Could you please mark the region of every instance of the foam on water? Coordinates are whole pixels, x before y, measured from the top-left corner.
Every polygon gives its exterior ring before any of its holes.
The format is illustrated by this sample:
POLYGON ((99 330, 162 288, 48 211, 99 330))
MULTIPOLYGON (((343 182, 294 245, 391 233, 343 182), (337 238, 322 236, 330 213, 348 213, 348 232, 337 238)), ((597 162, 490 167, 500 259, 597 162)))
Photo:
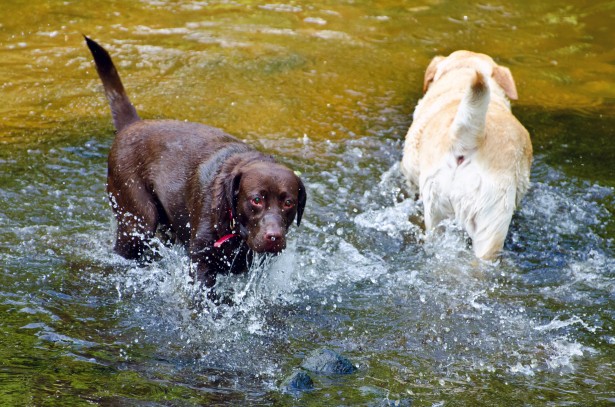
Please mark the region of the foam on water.
MULTIPOLYGON (((474 368, 490 370, 505 367, 510 373, 532 375, 539 371, 573 371, 576 358, 591 356, 596 351, 592 347, 583 345, 577 340, 580 332, 595 334, 601 330, 577 316, 561 319, 565 312, 556 312, 553 321, 543 325, 540 310, 528 309, 521 302, 523 298, 540 290, 546 297, 556 296, 564 302, 577 301, 584 297, 587 303, 595 303, 597 290, 602 299, 613 298, 613 258, 599 248, 606 245, 592 229, 609 213, 593 200, 585 200, 590 195, 609 196, 613 191, 595 185, 584 191, 574 191, 569 183, 564 189, 537 182, 525 203, 522 210, 531 212, 531 218, 523 216, 523 220, 529 223, 524 229, 534 240, 542 239, 545 232, 551 239, 559 241, 568 235, 581 235, 584 243, 577 249, 567 253, 564 269, 551 268, 547 272, 550 278, 568 280, 559 285, 549 285, 545 287, 514 287, 514 281, 520 277, 515 254, 508 252, 509 242, 502 260, 493 263, 477 261, 470 253, 466 236, 454 222, 445 222, 437 233, 426 233, 421 255, 410 257, 411 267, 401 265, 389 284, 389 288, 402 292, 406 290, 417 293, 418 300, 408 300, 409 308, 422 307, 428 315, 424 319, 434 321, 433 358, 443 350, 463 348, 465 354, 470 354, 474 368), (593 247, 584 252, 586 246, 593 247)), ((416 208, 405 200, 392 206, 365 212, 354 219, 357 225, 387 233, 418 232, 407 225, 408 217, 421 217, 416 208), (401 208, 407 210, 405 217, 396 211, 401 208)), ((533 257, 549 256, 549 247, 543 244, 529 251, 533 257)), ((511 233, 514 239, 520 239, 514 224, 511 233)), ((450 353, 451 363, 459 363, 454 353, 450 353)), ((398 171, 395 165, 383 178, 391 177, 390 171, 398 171)))
POLYGON ((390 207, 379 210, 370 210, 358 215, 354 218, 354 222, 360 227, 365 228, 373 228, 380 232, 385 232, 390 238, 400 238, 405 234, 413 235, 418 237, 423 234, 420 226, 410 221, 409 215, 419 215, 419 209, 417 203, 414 199, 405 199, 405 200, 390 207))

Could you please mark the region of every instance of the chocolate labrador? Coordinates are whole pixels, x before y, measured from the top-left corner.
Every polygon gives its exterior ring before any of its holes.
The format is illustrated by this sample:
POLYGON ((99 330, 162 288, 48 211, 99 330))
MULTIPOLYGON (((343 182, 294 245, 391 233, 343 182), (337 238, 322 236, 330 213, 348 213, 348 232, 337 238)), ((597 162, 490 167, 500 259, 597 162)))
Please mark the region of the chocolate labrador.
POLYGON ((288 168, 275 162, 271 156, 260 153, 243 142, 218 129, 201 124, 171 120, 141 120, 126 93, 111 58, 105 49, 89 38, 84 37, 92 54, 110 106, 117 134, 109 152, 107 190, 117 222, 117 233, 114 250, 125 258, 134 259, 142 258, 149 241, 160 227, 172 231, 177 240, 187 247, 192 263, 193 277, 207 288, 209 297, 216 298, 213 292, 217 274, 223 272, 241 273, 247 271, 256 253, 280 253, 286 246, 286 233, 294 218, 300 224, 306 202, 306 190, 300 178, 288 168))

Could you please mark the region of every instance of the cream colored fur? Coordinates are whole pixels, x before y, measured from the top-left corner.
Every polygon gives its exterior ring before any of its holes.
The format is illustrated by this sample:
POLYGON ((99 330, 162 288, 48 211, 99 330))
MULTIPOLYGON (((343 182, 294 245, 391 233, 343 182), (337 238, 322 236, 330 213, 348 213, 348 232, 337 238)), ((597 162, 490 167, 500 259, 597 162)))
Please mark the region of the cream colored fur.
POLYGON ((425 227, 433 230, 443 219, 454 218, 462 225, 472 240, 475 256, 492 260, 502 249, 514 211, 529 187, 529 179, 532 156, 532 149, 529 133, 511 113, 509 99, 517 99, 516 87, 509 69, 498 65, 489 56, 468 51, 457 51, 446 57, 435 57, 426 70, 423 97, 416 106, 411 127, 407 133, 401 167, 411 187, 419 190, 424 206, 425 227))

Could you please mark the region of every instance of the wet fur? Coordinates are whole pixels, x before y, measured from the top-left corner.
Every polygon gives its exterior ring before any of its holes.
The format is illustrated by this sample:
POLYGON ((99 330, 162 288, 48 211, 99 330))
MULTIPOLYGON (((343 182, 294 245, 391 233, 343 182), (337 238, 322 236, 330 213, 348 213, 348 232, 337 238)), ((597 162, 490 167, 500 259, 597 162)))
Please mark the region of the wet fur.
POLYGON ((529 178, 532 159, 532 149, 529 133, 511 113, 509 99, 517 99, 517 90, 509 69, 498 65, 489 56, 468 51, 457 51, 446 57, 435 57, 426 70, 424 81, 424 95, 415 109, 413 122, 406 137, 401 167, 411 188, 417 189, 423 201, 426 229, 433 229, 444 219, 455 218, 464 228, 472 240, 474 253, 480 258, 491 259, 497 256, 502 249, 514 211, 529 187, 529 178))
POLYGON ((117 233, 114 250, 125 258, 133 259, 142 258, 149 241, 160 227, 168 229, 188 248, 196 278, 207 287, 214 287, 217 273, 246 271, 255 252, 279 253, 286 245, 286 232, 294 219, 300 224, 307 197, 302 180, 285 166, 276 163, 271 156, 260 153, 241 141, 218 129, 201 124, 170 120, 141 120, 126 94, 118 74, 108 53, 94 41, 86 37, 86 42, 93 56, 108 99, 117 133, 109 154, 107 189, 117 221, 117 233), (218 247, 214 247, 214 242, 228 234, 236 235, 218 247), (251 203, 255 196, 262 197, 263 206, 256 206, 251 203), (291 202, 293 207, 284 206, 291 202))

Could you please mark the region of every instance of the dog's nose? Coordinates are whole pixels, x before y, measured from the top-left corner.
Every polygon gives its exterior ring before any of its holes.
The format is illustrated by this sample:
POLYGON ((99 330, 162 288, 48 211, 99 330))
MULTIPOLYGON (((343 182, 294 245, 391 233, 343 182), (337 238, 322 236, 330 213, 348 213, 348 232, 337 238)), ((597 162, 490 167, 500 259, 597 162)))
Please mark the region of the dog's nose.
POLYGON ((262 218, 261 238, 261 242, 263 249, 263 251, 271 253, 277 253, 281 251, 286 247, 285 236, 285 229, 283 225, 282 218, 277 214, 267 214, 262 218))
POLYGON ((263 251, 270 253, 278 253, 285 249, 286 245, 284 234, 282 233, 280 229, 271 229, 264 232, 263 251))
POLYGON ((268 230, 265 234, 265 240, 269 242, 280 242, 283 238, 283 236, 280 230, 268 230))

